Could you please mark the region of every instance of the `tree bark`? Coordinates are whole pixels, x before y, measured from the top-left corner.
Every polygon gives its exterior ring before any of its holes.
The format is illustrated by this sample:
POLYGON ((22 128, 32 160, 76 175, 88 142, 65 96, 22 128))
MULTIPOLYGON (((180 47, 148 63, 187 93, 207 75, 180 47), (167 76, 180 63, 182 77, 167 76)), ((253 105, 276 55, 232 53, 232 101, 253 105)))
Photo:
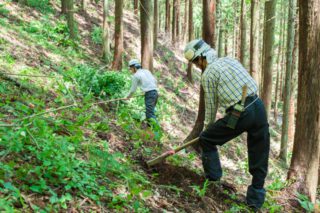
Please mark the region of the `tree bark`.
POLYGON ((180 0, 175 0, 176 2, 176 19, 175 17, 176 23, 176 31, 175 36, 176 34, 176 39, 175 43, 180 40, 180 0))
POLYGON ((61 14, 67 14, 67 1, 69 0, 61 0, 61 14))
POLYGON ((182 39, 184 44, 187 40, 188 30, 187 31, 188 21, 188 4, 189 0, 185 0, 184 16, 184 23, 182 27, 183 34, 182 39))
POLYGON ((241 32, 240 55, 240 61, 245 68, 246 66, 246 59, 245 54, 246 56, 247 43, 246 32, 247 28, 246 15, 246 4, 245 0, 242 0, 241 3, 241 17, 240 22, 241 28, 241 32))
POLYGON ((318 178, 318 174, 320 150, 320 97, 318 91, 320 91, 320 20, 319 16, 320 0, 299 0, 299 36, 299 70, 297 114, 296 131, 295 135, 293 153, 289 172, 288 173, 288 179, 295 180, 295 184, 291 187, 297 191, 308 196, 313 203, 315 203, 318 178))
POLYGON ((112 66, 113 71, 114 70, 121 70, 122 68, 122 63, 123 43, 123 0, 119 0, 115 1, 115 43, 114 58, 112 66))
POLYGON ((287 159, 288 140, 289 116, 289 109, 291 97, 291 88, 292 80, 291 80, 293 64, 292 60, 293 60, 294 36, 295 31, 294 30, 296 0, 289 0, 289 15, 288 19, 287 40, 287 54, 286 52, 287 58, 286 68, 285 85, 285 98, 283 108, 283 118, 282 127, 281 142, 280 159, 285 163, 287 163, 286 159, 287 159))
POLYGON ((263 68, 264 66, 263 78, 263 82, 262 99, 264 103, 266 109, 267 115, 268 118, 269 116, 271 107, 272 95, 272 80, 274 55, 274 43, 275 25, 276 19, 275 15, 276 7, 276 0, 270 0, 265 2, 265 31, 264 56, 264 63, 263 68))
MULTIPOLYGON (((190 41, 194 39, 193 26, 193 1, 191 0, 188 1, 189 5, 189 12, 188 16, 189 14, 188 29, 188 40, 190 41)), ((193 83, 192 72, 192 63, 190 62, 188 63, 187 74, 187 78, 190 83, 193 83)))
POLYGON ((74 10, 73 6, 74 6, 73 0, 67 0, 66 7, 67 7, 67 11, 66 15, 68 27, 69 29, 70 37, 71 39, 75 39, 76 37, 76 32, 74 18, 74 10))
POLYGON ((139 0, 134 0, 134 14, 137 15, 138 15, 138 10, 139 0))
POLYGON ((172 42, 175 46, 176 40, 176 26, 177 28, 176 23, 176 14, 177 4, 177 0, 173 0, 173 4, 172 17, 172 42))
POLYGON ((219 31, 219 40, 218 53, 218 57, 222 57, 223 55, 223 34, 224 32, 221 26, 219 29, 220 33, 219 31))
POLYGON ((140 0, 140 11, 141 31, 141 55, 142 67, 148 69, 152 72, 153 70, 153 1, 147 0, 140 0))
POLYGON ((109 28, 108 15, 109 17, 108 10, 108 0, 104 0, 103 3, 103 51, 102 56, 103 60, 107 63, 109 63, 111 54, 110 51, 110 47, 109 32, 109 28))
POLYGON ((258 85, 259 81, 259 71, 258 73, 259 65, 259 43, 258 39, 259 33, 259 0, 251 0, 251 22, 250 41, 250 73, 257 83, 258 85))
POLYGON ((215 0, 203 0, 203 38, 211 47, 215 48, 215 9, 216 3, 215 5, 215 0))
MULTIPOLYGON (((215 23, 214 15, 215 11, 215 1, 213 0, 203 0, 203 37, 204 41, 208 43, 211 47, 214 47, 215 45, 214 35, 215 23)), ((191 132, 187 137, 185 140, 186 141, 193 139, 199 136, 199 135, 202 131, 204 126, 205 114, 204 91, 201 85, 200 86, 200 93, 199 102, 198 115, 194 126, 192 131, 191 132)), ((195 150, 199 151, 198 147, 194 146, 195 150)), ((203 69, 202 72, 204 71, 203 69)))
POLYGON ((81 0, 81 9, 84 13, 86 11, 88 4, 88 0, 81 0))
POLYGON ((158 0, 154 0, 154 26, 153 41, 153 45, 155 50, 157 47, 157 43, 158 29, 159 19, 158 4, 158 0))
POLYGON ((170 18, 171 12, 170 14, 171 10, 171 7, 170 0, 166 0, 166 17, 165 21, 166 19, 165 24, 165 31, 168 35, 170 32, 170 24, 171 16, 170 18))
MULTIPOLYGON (((275 124, 278 125, 278 107, 279 91, 280 73, 281 64, 282 48, 284 32, 284 20, 286 20, 282 17, 280 21, 280 38, 278 48, 278 53, 277 58, 278 56, 277 63, 277 68, 276 83, 274 92, 275 96, 274 107, 274 116, 275 124)), ((281 13, 283 12, 284 8, 283 1, 281 1, 281 10, 280 8, 281 13)))

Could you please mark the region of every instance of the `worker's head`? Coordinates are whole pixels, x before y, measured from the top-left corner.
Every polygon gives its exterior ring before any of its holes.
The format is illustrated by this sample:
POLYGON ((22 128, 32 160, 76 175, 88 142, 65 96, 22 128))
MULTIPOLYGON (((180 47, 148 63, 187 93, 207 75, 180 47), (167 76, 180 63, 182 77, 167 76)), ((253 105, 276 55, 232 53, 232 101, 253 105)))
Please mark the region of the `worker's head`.
POLYGON ((187 44, 184 50, 184 54, 186 59, 194 64, 199 68, 203 70, 205 69, 208 63, 217 58, 217 56, 216 51, 209 46, 206 42, 201 39, 195 39, 187 44))
POLYGON ((137 70, 142 68, 140 63, 139 60, 135 59, 133 59, 129 61, 129 67, 131 71, 131 72, 135 73, 137 70))

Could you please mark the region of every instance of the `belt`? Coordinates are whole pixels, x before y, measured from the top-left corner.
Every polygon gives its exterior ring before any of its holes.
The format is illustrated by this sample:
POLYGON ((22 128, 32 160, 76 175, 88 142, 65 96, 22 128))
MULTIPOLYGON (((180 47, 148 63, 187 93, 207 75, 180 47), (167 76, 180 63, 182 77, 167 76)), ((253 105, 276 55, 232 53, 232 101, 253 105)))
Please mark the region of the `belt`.
MULTIPOLYGON (((244 110, 246 109, 256 102, 259 98, 257 94, 254 94, 247 96, 245 101, 244 110), (249 100, 252 99, 252 101, 249 100)), ((233 110, 235 103, 234 105, 230 106, 226 109, 226 112, 231 112, 229 111, 233 110)), ((240 104, 241 102, 241 100, 236 103, 236 104, 240 104)))

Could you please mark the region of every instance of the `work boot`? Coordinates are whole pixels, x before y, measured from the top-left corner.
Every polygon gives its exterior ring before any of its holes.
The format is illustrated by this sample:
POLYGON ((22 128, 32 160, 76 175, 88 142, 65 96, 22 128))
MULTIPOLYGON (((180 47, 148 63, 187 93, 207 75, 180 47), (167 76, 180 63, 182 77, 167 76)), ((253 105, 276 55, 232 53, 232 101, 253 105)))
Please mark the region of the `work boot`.
POLYGON ((212 151, 210 152, 203 152, 202 155, 202 161, 205 174, 206 178, 210 181, 219 181, 222 175, 222 170, 220 162, 219 157, 218 151, 212 151))
POLYGON ((261 208, 265 200, 265 196, 266 192, 264 188, 258 189, 255 188, 251 185, 250 185, 247 190, 246 201, 248 206, 254 209, 255 210, 257 210, 261 208))

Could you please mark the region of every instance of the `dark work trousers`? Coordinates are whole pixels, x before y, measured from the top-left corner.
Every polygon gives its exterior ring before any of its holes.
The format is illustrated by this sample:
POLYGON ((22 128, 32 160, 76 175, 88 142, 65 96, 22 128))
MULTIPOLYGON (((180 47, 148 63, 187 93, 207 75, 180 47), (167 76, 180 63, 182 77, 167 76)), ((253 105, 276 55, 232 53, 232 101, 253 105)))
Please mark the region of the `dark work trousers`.
POLYGON ((152 90, 145 93, 145 99, 146 113, 146 117, 148 122, 153 119, 157 124, 157 120, 155 114, 155 107, 157 103, 158 95, 158 94, 157 90, 152 90))
MULTIPOLYGON (((264 190, 263 188, 268 168, 268 163, 270 144, 269 125, 267 120, 265 108, 262 101, 259 97, 258 99, 243 112, 242 112, 235 129, 232 129, 226 126, 229 118, 232 107, 227 110, 227 115, 223 118, 218 120, 214 123, 208 125, 207 129, 202 132, 200 136, 200 143, 204 154, 212 153, 216 153, 217 149, 216 145, 222 145, 244 132, 248 132, 247 146, 248 150, 249 171, 252 176, 252 185, 248 188, 248 192, 256 189, 259 190, 264 190)), ((253 206, 260 208, 264 200, 264 194, 256 195, 253 193, 253 206), (261 195, 263 199, 258 197, 261 195)), ((246 98, 245 105, 246 107, 255 100, 258 96, 250 96, 246 98)), ((213 158, 215 162, 210 162, 211 164, 220 165, 219 157, 213 158)), ((249 199, 247 193, 247 201, 249 199)), ((221 172, 220 177, 222 174, 222 170, 221 172)))

